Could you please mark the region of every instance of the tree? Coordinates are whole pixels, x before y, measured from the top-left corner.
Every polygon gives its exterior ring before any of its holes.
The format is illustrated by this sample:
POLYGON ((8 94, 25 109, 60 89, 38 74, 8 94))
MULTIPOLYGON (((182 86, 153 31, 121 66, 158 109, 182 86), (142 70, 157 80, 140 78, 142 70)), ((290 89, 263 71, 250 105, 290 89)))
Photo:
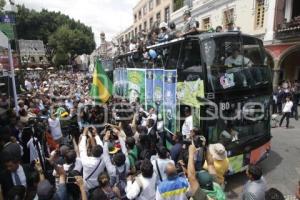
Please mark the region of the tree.
POLYGON ((49 46, 55 49, 56 49, 55 56, 56 57, 55 62, 56 65, 64 63, 65 65, 68 61, 69 57, 64 55, 68 54, 71 54, 71 58, 72 58, 76 55, 80 55, 86 52, 86 51, 91 52, 92 52, 94 47, 92 42, 89 37, 84 34, 81 30, 72 30, 68 25, 64 25, 60 27, 59 27, 56 32, 51 35, 50 36, 48 40, 49 44, 49 46))
POLYGON ((29 10, 23 5, 18 7, 18 12, 16 18, 16 26, 18 38, 22 39, 35 40, 41 40, 48 45, 54 49, 54 56, 55 64, 58 65, 58 63, 63 64, 67 64, 68 59, 66 56, 69 52, 73 58, 74 55, 89 54, 95 49, 94 35, 91 28, 78 21, 76 21, 63 14, 59 12, 54 12, 43 9, 42 11, 38 12, 34 10, 29 10))
POLYGON ((6 3, 6 1, 4 0, 0 0, 0 12, 2 12, 4 7, 6 3))

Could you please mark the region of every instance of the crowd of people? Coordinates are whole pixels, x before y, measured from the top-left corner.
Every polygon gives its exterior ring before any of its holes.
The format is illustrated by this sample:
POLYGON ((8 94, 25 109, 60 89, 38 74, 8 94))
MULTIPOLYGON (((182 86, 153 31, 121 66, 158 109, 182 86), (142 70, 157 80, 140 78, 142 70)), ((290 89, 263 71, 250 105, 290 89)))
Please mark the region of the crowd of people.
POLYGON ((160 43, 169 41, 179 37, 183 37, 183 36, 196 34, 209 31, 210 32, 236 31, 238 31, 241 29, 239 27, 235 27, 233 22, 228 22, 226 29, 221 26, 218 26, 214 29, 212 28, 208 30, 201 30, 199 26, 199 22, 192 17, 190 10, 185 10, 183 17, 184 22, 183 26, 179 29, 174 22, 168 23, 164 22, 158 23, 154 23, 150 31, 146 32, 145 30, 141 30, 134 39, 128 40, 123 41, 119 46, 118 54, 122 54, 135 51, 143 52, 147 46, 151 46, 160 43))
POLYGON ((277 89, 273 94, 273 105, 272 103, 273 110, 273 114, 275 113, 282 114, 282 116, 280 120, 279 126, 282 126, 283 121, 286 120, 286 128, 289 128, 289 118, 294 117, 297 121, 299 117, 298 112, 298 108, 300 97, 300 85, 299 81, 296 81, 292 83, 290 82, 284 81, 277 89))
MULTIPOLYGON (((96 105, 89 95, 91 79, 80 73, 61 72, 63 73, 46 74, 34 80, 26 79, 24 85, 25 94, 18 99, 18 104, 1 116, 1 128, 0 132, 1 158, 1 199, 23 199, 54 200, 98 199, 105 200, 114 199, 128 200, 126 199, 147 200, 155 199, 180 200, 188 199, 201 200, 211 199, 218 200, 225 200, 226 176, 229 169, 229 163, 225 147, 220 143, 207 146, 206 141, 199 130, 193 127, 191 119, 191 112, 189 108, 185 109, 186 118, 183 124, 182 132, 172 135, 168 138, 172 144, 168 146, 166 134, 161 129, 160 120, 155 109, 144 110, 138 98, 132 104, 126 99, 112 97, 106 104, 96 105)), ((268 189, 261 168, 255 165, 250 165, 246 172, 248 179, 241 195, 243 200, 284 199, 283 195, 274 188, 268 189)), ((9 103, 2 95, 1 107, 6 108, 9 103)))

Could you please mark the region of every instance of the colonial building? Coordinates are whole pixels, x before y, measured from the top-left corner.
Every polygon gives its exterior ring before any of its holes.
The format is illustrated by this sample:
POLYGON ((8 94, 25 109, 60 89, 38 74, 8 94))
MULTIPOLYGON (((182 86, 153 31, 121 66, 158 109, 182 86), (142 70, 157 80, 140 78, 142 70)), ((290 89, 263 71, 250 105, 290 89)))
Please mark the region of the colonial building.
POLYGON ((47 60, 46 53, 46 49, 44 44, 43 41, 39 40, 19 40, 18 42, 19 46, 21 62, 22 66, 33 68, 44 67, 49 66, 49 61, 47 60))
POLYGON ((178 4, 182 7, 177 7, 175 11, 171 15, 171 20, 174 21, 179 29, 183 24, 183 14, 185 10, 190 10, 193 16, 199 23, 199 28, 205 30, 212 28, 216 28, 218 26, 222 26, 224 30, 227 28, 227 24, 234 23, 235 27, 239 29, 244 33, 254 35, 262 39, 264 39, 266 33, 270 23, 273 23, 269 20, 269 16, 275 17, 274 16, 270 8, 270 4, 269 0, 191 0, 185 1, 181 0, 184 4, 178 4))
POLYGON ((140 32, 143 31, 147 32, 151 29, 154 23, 158 24, 163 21, 168 22, 170 21, 170 16, 173 10, 173 6, 174 0, 140 0, 137 5, 133 8, 133 16, 134 20, 133 29, 133 34, 136 35, 140 32))
POLYGON ((300 15, 300 0, 273 0, 274 2, 270 0, 274 5, 274 27, 273 40, 266 42, 265 46, 268 52, 273 60, 273 75, 274 86, 276 86, 284 80, 294 81, 295 80, 300 80, 300 15))

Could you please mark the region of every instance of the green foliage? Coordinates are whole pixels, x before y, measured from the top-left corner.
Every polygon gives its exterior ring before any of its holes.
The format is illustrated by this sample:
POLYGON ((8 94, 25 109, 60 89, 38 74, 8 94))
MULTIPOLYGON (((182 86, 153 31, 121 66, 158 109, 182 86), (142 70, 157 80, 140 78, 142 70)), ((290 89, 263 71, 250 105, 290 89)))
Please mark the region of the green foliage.
POLYGON ((44 44, 47 44, 54 49, 55 54, 54 55, 55 65, 62 64, 68 60, 67 54, 70 53, 72 57, 75 55, 79 55, 84 53, 89 54, 95 49, 94 35, 91 28, 78 21, 71 19, 67 16, 58 12, 48 11, 44 9, 40 12, 33 10, 29 10, 23 5, 18 7, 18 13, 16 17, 17 34, 19 39, 38 40, 43 40, 44 44))
POLYGON ((174 0, 174 11, 178 10, 184 6, 184 0, 174 0))
POLYGON ((4 0, 0 0, 0 12, 2 12, 4 7, 6 3, 6 1, 4 0))

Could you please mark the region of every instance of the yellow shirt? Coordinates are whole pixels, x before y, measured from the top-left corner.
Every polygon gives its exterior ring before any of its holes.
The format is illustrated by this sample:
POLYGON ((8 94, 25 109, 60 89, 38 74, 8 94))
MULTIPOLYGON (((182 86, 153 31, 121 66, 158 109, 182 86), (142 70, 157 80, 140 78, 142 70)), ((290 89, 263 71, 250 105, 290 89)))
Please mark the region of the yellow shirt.
MULTIPOLYGON (((214 165, 216 172, 216 174, 217 182, 222 185, 223 183, 224 185, 224 176, 229 169, 229 161, 227 158, 224 160, 214 160, 214 165)), ((206 161, 205 162, 203 168, 207 170, 208 169, 206 161)))

